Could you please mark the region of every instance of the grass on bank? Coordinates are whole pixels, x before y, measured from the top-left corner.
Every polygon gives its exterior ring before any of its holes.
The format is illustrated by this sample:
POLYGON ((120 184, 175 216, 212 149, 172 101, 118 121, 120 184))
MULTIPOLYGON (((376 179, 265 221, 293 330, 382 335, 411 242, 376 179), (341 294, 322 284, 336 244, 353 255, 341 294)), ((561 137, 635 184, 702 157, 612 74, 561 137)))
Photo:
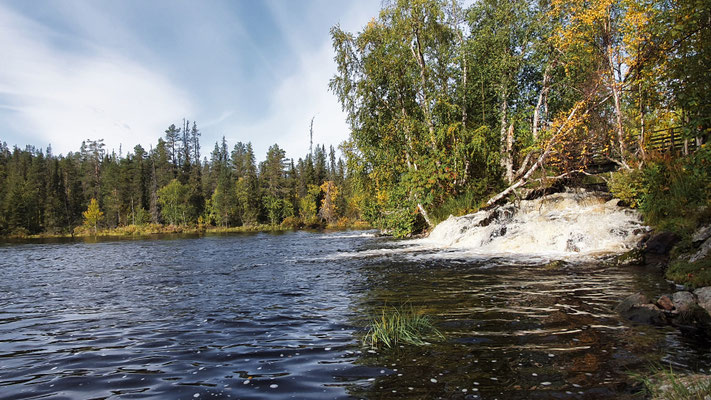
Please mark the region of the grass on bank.
POLYGON ((96 233, 93 228, 82 225, 77 227, 71 232, 45 232, 38 234, 31 234, 21 231, 6 236, 7 238, 16 239, 58 238, 81 237, 112 237, 143 236, 173 234, 231 233, 266 232, 281 232, 302 229, 331 229, 335 230, 358 229, 370 229, 370 225, 360 220, 350 220, 343 218, 328 224, 318 221, 311 221, 304 223, 298 219, 287 219, 281 224, 274 225, 266 224, 254 224, 231 227, 216 226, 201 224, 171 225, 155 224, 139 224, 97 229, 96 233))
POLYGON ((643 383, 646 394, 648 394, 652 400, 704 400, 711 396, 711 376, 700 374, 681 374, 673 371, 670 365, 669 369, 657 366, 652 367, 649 375, 645 376, 636 376, 636 378, 643 383))
POLYGON ((394 348, 401 344, 417 345, 418 346, 427 344, 426 339, 443 339, 444 337, 440 331, 434 326, 432 320, 422 312, 416 310, 412 307, 400 306, 402 307, 386 307, 382 309, 381 314, 370 321, 369 328, 363 339, 364 343, 372 348, 394 348))

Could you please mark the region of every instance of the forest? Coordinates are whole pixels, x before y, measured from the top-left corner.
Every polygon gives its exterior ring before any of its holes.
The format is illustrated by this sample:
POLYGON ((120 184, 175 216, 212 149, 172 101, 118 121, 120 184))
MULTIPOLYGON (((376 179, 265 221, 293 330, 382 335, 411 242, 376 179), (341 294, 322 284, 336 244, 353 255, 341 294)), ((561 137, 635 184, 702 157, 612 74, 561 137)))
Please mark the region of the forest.
POLYGON ((520 195, 522 189, 549 185, 558 180, 598 179, 629 204, 640 209, 650 224, 666 224, 679 232, 689 228, 706 214, 696 212, 711 199, 711 150, 707 144, 711 130, 711 10, 704 0, 479 0, 466 7, 458 0, 394 0, 384 2, 380 13, 355 34, 335 26, 330 30, 337 70, 329 85, 346 114, 352 135, 338 150, 317 145, 298 161, 286 160, 284 150, 274 144, 259 165, 249 143, 216 143, 209 157, 201 158, 200 133, 195 122, 169 126, 154 148, 137 147, 125 154, 105 151, 102 140, 86 140, 77 152, 57 156, 49 149, 0 147, 0 235, 67 233, 140 225, 236 227, 265 225, 296 227, 364 221, 402 237, 424 230, 451 215, 461 215, 520 195))
POLYGON ((175 231, 175 227, 253 227, 264 230, 276 226, 291 228, 306 226, 318 228, 330 224, 349 225, 348 218, 357 219, 357 211, 347 202, 351 198, 344 164, 332 147, 327 151, 324 145, 315 145, 309 153, 295 162, 285 157, 285 151, 276 144, 270 147, 263 162, 257 164, 251 143, 236 143, 231 149, 225 139, 215 145, 209 157, 201 158, 200 133, 196 122, 184 120, 180 126, 170 125, 154 147, 148 150, 139 145, 126 154, 106 151, 103 139, 83 141, 79 151, 57 156, 52 153, 51 146, 44 151, 30 146, 23 149, 0 144, 0 234, 9 235, 96 233, 100 229, 123 228, 122 233, 150 233, 175 231))

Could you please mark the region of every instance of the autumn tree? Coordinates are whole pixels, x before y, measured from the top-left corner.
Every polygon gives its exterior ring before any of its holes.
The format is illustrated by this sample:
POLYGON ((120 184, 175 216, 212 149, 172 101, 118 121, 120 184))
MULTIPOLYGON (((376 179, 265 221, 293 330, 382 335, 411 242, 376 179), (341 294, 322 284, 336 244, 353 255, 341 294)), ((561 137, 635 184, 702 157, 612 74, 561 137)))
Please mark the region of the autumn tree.
POLYGON ((98 223, 102 220, 104 215, 102 211, 100 210, 98 202, 95 198, 91 198, 90 202, 86 211, 85 210, 82 214, 84 218, 84 225, 90 228, 94 228, 94 232, 96 235, 98 228, 98 223))
POLYGON ((337 206, 336 206, 339 193, 337 186, 333 181, 326 181, 321 185, 320 189, 323 195, 319 212, 319 216, 329 223, 336 221, 337 210, 337 206))

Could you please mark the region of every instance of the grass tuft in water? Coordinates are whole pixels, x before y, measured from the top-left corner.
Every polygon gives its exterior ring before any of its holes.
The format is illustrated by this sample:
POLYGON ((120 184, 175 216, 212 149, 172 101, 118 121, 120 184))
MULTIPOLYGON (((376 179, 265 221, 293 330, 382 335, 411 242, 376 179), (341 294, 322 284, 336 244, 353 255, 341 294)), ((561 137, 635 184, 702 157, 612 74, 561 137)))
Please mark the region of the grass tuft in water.
POLYGON ((711 376, 702 374, 681 374, 672 370, 671 365, 668 369, 657 366, 652 366, 648 376, 636 376, 637 379, 643 383, 646 391, 652 400, 703 400, 708 399, 711 394, 711 376))
POLYGON ((418 346, 428 344, 425 339, 441 339, 445 337, 442 334, 433 324, 430 318, 420 311, 416 311, 413 307, 385 307, 379 316, 372 319, 370 323, 369 328, 364 338, 364 343, 372 348, 392 348, 402 344, 416 345, 418 346))

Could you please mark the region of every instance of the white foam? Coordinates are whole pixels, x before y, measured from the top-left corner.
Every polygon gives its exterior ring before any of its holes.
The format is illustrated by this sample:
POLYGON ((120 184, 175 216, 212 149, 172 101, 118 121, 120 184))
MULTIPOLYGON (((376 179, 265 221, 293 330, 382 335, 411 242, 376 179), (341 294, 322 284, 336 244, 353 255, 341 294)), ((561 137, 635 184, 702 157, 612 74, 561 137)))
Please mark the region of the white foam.
POLYGON ((423 247, 455 250, 455 253, 483 256, 542 256, 546 258, 566 258, 582 256, 596 256, 623 252, 636 246, 645 230, 638 213, 630 209, 619 207, 616 200, 606 201, 603 196, 582 192, 567 192, 547 196, 538 200, 522 201, 517 205, 508 205, 460 217, 451 217, 436 226, 428 237, 417 242, 423 247))

